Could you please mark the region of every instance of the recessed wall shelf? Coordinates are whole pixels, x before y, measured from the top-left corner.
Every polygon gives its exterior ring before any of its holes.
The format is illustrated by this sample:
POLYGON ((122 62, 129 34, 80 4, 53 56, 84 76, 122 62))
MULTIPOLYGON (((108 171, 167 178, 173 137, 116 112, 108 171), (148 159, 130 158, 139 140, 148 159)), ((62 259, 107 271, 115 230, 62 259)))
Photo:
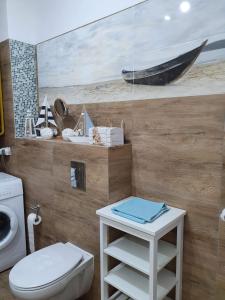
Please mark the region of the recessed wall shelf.
POLYGON ((175 300, 182 300, 182 266, 183 244, 183 223, 186 212, 183 210, 171 207, 170 210, 152 223, 140 224, 126 219, 112 213, 112 207, 126 200, 124 200, 108 206, 97 211, 97 213, 100 217, 100 230, 101 262, 101 300, 172 300, 167 296, 174 287, 176 290, 175 300), (125 233, 122 237, 108 244, 108 231, 109 227, 117 229, 125 233), (177 230, 177 241, 175 245, 162 240, 163 236, 176 228, 177 230), (108 258, 110 256, 121 262, 113 269, 109 271, 108 258), (176 269, 175 273, 166 269, 167 264, 176 257, 176 269), (113 296, 109 297, 109 284, 118 290, 113 296))

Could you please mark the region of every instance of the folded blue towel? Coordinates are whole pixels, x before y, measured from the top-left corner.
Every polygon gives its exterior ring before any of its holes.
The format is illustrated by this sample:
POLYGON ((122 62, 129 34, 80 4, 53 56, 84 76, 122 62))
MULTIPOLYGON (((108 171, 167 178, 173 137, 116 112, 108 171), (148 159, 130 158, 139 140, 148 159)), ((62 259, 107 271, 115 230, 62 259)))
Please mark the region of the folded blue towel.
POLYGON ((136 197, 129 197, 128 200, 119 205, 112 208, 113 213, 120 216, 131 220, 142 224, 148 223, 152 222, 162 215, 164 213, 168 211, 169 209, 165 203, 159 203, 151 201, 136 197))

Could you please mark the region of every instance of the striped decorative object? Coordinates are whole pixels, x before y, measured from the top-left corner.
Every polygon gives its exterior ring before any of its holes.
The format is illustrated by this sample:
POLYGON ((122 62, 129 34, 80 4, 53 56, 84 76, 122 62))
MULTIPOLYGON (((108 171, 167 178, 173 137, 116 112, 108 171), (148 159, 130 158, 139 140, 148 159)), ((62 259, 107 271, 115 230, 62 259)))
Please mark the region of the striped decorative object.
POLYGON ((45 123, 45 127, 49 127, 48 126, 49 123, 57 127, 56 123, 55 123, 53 115, 51 111, 50 106, 47 99, 47 96, 45 96, 44 101, 43 101, 37 122, 35 126, 36 127, 44 123, 45 123))

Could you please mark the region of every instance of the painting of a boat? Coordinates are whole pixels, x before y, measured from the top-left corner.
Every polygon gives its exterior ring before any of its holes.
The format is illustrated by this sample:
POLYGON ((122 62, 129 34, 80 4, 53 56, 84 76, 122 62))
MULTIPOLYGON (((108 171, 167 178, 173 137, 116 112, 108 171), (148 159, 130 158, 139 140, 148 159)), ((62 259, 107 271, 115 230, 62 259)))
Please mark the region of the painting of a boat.
POLYGON ((200 54, 207 43, 206 39, 200 46, 177 57, 173 59, 159 65, 147 69, 136 71, 132 71, 122 70, 122 75, 124 80, 129 83, 133 84, 150 85, 165 85, 177 80, 183 76, 190 68, 194 63, 200 54))
POLYGON ((225 94, 225 29, 224 22, 225 0, 218 1, 217 5, 212 1, 199 0, 189 1, 191 8, 186 14, 179 10, 182 1, 148 0, 104 18, 96 21, 44 42, 37 45, 38 81, 40 105, 47 93, 50 104, 54 104, 56 98, 64 99, 68 104, 77 104, 136 100, 195 96, 200 95, 225 94))

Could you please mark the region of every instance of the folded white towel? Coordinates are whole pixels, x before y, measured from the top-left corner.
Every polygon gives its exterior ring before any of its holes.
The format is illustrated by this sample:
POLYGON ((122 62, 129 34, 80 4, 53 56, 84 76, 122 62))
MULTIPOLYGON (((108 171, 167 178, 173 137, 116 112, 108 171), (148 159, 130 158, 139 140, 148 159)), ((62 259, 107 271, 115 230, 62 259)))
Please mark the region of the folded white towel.
POLYGON ((122 128, 110 127, 94 127, 89 129, 89 142, 90 144, 94 144, 95 143, 94 139, 94 135, 97 132, 100 138, 101 144, 106 145, 104 146, 109 146, 123 145, 124 143, 124 133, 122 128))

